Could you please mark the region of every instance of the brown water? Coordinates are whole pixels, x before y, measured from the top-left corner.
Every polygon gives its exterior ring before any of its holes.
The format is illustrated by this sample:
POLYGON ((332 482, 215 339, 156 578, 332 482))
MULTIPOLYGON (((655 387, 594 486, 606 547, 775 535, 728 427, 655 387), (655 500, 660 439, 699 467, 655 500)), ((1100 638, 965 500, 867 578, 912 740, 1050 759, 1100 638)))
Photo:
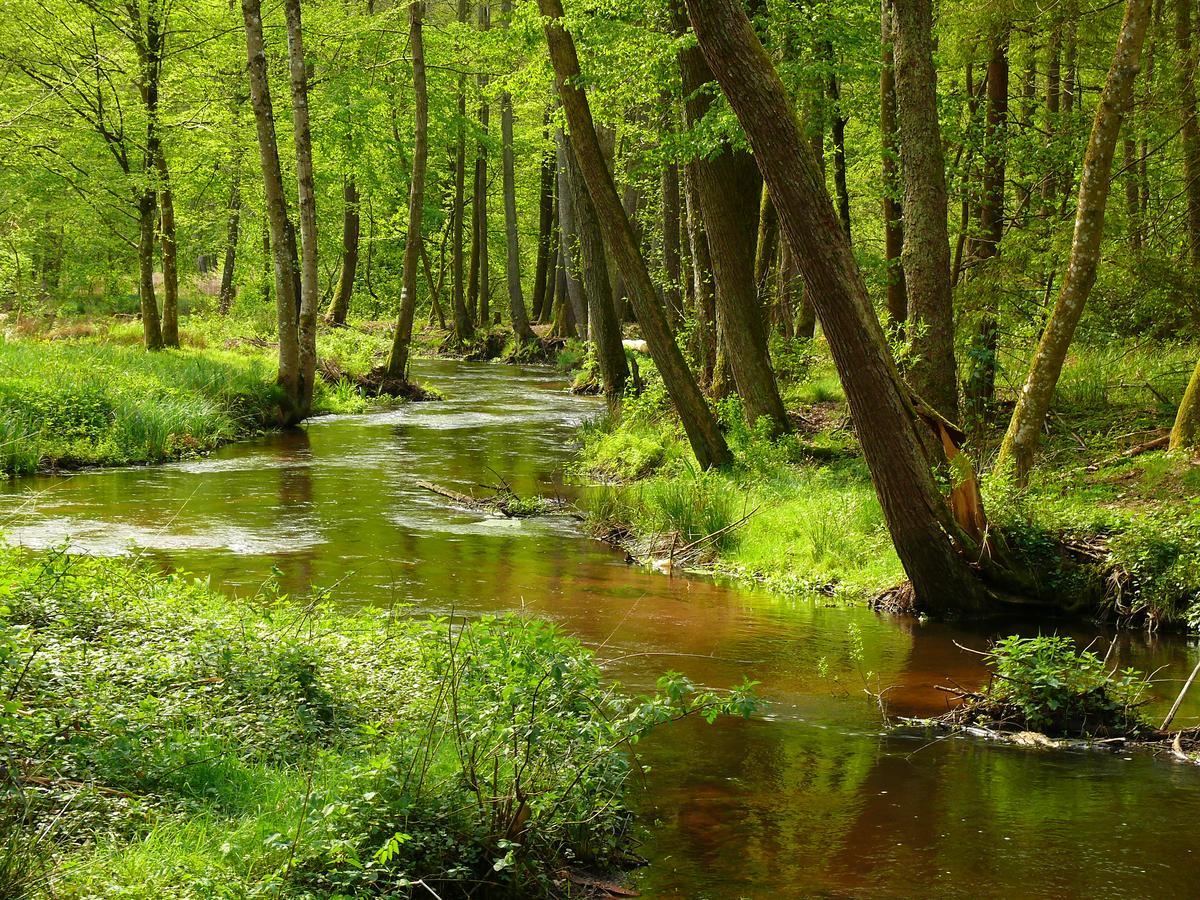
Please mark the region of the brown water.
MULTIPOLYGON (((780 598, 697 579, 670 578, 625 565, 622 555, 583 535, 571 519, 501 520, 455 509, 413 483, 421 478, 464 490, 505 479, 521 492, 572 492, 563 482, 578 424, 598 410, 592 401, 568 396, 559 377, 542 369, 421 362, 418 374, 452 399, 383 413, 319 419, 302 430, 239 444, 201 461, 20 480, 0 488, 0 526, 12 542, 113 554, 136 551, 210 577, 222 589, 250 592, 277 568, 285 588, 300 595, 319 585, 350 604, 409 602, 422 611, 471 615, 522 608, 551 619, 596 648, 610 674, 635 690, 648 688, 669 667, 718 688, 752 676, 771 705, 762 718, 717 724, 681 722, 641 745, 647 776, 635 800, 648 827, 640 884, 646 896, 702 898, 840 896, 1200 897, 1200 770, 1143 755, 1028 752, 974 741, 884 735, 851 656, 852 628, 860 633, 865 662, 899 715, 935 713, 946 706, 934 684, 979 682, 978 659, 952 643, 982 648, 993 635, 1038 627, 1016 623, 971 630, 780 598)), ((1164 707, 1200 653, 1179 638, 1122 635, 1117 648, 1123 662, 1159 672, 1164 707)), ((1200 722, 1200 698, 1185 708, 1179 724, 1200 722)))

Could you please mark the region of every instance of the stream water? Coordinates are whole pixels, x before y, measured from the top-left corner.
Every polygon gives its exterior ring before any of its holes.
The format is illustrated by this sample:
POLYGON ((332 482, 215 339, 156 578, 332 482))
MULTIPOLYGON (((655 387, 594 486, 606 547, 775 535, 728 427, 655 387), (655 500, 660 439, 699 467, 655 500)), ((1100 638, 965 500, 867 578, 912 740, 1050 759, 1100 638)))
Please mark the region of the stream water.
MULTIPOLYGON (((166 564, 206 574, 223 590, 249 593, 277 568, 286 589, 299 595, 319 585, 347 604, 411 603, 419 611, 473 615, 519 608, 555 621, 596 649, 610 675, 635 690, 648 689, 665 669, 681 670, 700 683, 722 688, 752 676, 770 705, 764 716, 749 721, 679 722, 639 746, 646 774, 634 800, 648 827, 638 884, 646 896, 701 898, 838 896, 1175 897, 1200 895, 1200 840, 1191 817, 1200 815, 1200 770, 1139 754, 1033 752, 964 739, 935 740, 884 734, 852 657, 852 630, 860 634, 864 660, 897 715, 936 714, 947 705, 936 684, 978 684, 983 676, 977 657, 954 645, 980 648, 999 634, 1037 631, 1037 624, 1015 622, 972 629, 895 618, 642 570, 584 534, 571 519, 503 520, 457 509, 414 483, 421 478, 464 491, 505 479, 520 493, 572 493, 564 477, 578 424, 598 411, 594 401, 569 396, 560 377, 543 369, 422 360, 416 373, 451 399, 378 413, 316 419, 305 428, 228 447, 210 458, 168 465, 21 479, 0 486, 0 528, 12 543, 113 554, 137 550, 166 564)), ((1200 651, 1179 637, 1122 634, 1114 650, 1124 663, 1159 672, 1161 694, 1150 711, 1168 706, 1200 651)), ((1200 701, 1185 705, 1178 724, 1200 720, 1200 701)), ((1078 629, 1108 646, 1112 634, 1078 629)))

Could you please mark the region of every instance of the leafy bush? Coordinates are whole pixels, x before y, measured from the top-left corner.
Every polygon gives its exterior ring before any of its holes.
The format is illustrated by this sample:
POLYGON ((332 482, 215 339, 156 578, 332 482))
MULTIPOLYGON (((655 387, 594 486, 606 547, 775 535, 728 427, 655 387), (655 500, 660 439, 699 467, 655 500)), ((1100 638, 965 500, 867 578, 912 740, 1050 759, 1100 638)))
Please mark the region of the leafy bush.
POLYGON ((629 768, 626 750, 656 724, 685 715, 747 714, 755 705, 747 685, 723 696, 699 691, 679 675, 666 676, 654 697, 631 698, 605 682, 589 652, 548 625, 512 617, 466 623, 439 618, 412 620, 387 612, 340 613, 320 603, 296 605, 270 584, 244 603, 221 597, 193 577, 162 575, 137 562, 1 551, 0 561, 0 733, 0 818, 15 836, 11 853, 0 844, 0 897, 12 894, 33 872, 50 871, 56 897, 124 896, 397 895, 421 880, 443 896, 464 896, 483 884, 521 897, 549 893, 552 873, 567 865, 621 866, 629 845, 629 817, 622 800, 629 768), (36 843, 53 827, 54 841, 36 843))
POLYGON ((1147 684, 1143 675, 1131 668, 1118 672, 1108 670, 1103 659, 1089 650, 1078 651, 1071 638, 1063 636, 1040 636, 1028 638, 1011 636, 995 643, 987 658, 995 676, 987 690, 988 700, 1000 706, 1001 712, 993 714, 1022 729, 1041 731, 1049 734, 1086 736, 1109 733, 1125 734, 1141 725, 1137 711, 1147 684))

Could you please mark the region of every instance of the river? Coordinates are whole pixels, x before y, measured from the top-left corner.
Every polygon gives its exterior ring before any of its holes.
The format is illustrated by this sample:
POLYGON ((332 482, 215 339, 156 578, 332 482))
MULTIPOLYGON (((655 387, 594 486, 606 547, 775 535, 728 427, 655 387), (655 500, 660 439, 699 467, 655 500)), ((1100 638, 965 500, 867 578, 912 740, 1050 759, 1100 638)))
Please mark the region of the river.
MULTIPOLYGON (((1200 895, 1200 839, 1189 827, 1200 810, 1200 770, 1143 754, 1035 752, 959 738, 934 740, 883 733, 878 710, 864 693, 860 670, 870 670, 895 715, 932 714, 947 707, 937 684, 980 684, 979 658, 954 645, 983 648, 991 637, 1039 627, 1021 622, 970 629, 884 616, 806 599, 786 599, 701 578, 670 577, 627 565, 622 554, 588 537, 570 517, 508 521, 458 509, 415 484, 422 478, 467 492, 505 479, 520 493, 574 495, 569 469, 578 426, 599 409, 595 401, 568 395, 563 377, 546 369, 420 360, 416 374, 450 399, 377 413, 319 418, 304 428, 230 446, 208 458, 160 466, 24 478, 0 486, 0 525, 10 542, 107 554, 140 552, 168 566, 206 574, 223 590, 248 594, 274 571, 289 593, 325 587, 339 603, 379 605, 407 602, 418 612, 476 615, 520 609, 554 621, 595 649, 610 676, 639 692, 669 668, 716 688, 754 677, 769 707, 750 721, 682 722, 638 746, 645 773, 631 797, 644 822, 646 867, 635 876, 644 896, 685 898, 895 896, 1179 897, 1200 895)), ((1161 687, 1151 712, 1168 705, 1200 650, 1180 637, 1122 634, 1115 649, 1123 663, 1158 671, 1161 687)), ((1187 703, 1177 724, 1200 720, 1200 701, 1187 703)), ((1109 642, 1113 634, 1076 627, 1077 636, 1109 642)))

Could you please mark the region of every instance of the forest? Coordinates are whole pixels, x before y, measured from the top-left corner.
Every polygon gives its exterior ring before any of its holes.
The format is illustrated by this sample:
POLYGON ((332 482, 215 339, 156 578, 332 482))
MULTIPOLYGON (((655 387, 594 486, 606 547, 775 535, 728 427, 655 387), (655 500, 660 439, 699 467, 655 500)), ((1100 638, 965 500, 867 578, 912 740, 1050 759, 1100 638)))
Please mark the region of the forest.
POLYGON ((1183 896, 1200 874, 1182 814, 1200 790, 1200 326, 1200 13, 1194 0, 536 0, 0 0, 0 898, 1015 896, 1183 896))

